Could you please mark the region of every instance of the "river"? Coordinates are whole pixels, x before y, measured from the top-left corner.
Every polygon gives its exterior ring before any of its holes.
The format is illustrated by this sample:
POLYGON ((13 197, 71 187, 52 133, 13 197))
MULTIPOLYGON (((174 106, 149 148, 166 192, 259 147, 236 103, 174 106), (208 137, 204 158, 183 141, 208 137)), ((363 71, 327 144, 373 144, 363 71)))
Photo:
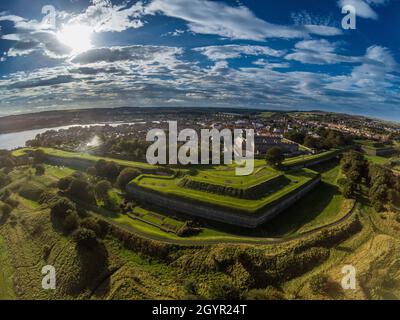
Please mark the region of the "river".
POLYGON ((56 130, 67 129, 73 127, 79 127, 79 126, 83 127, 102 126, 109 125, 115 127, 121 125, 133 125, 137 123, 143 123, 141 122, 131 122, 129 123, 108 123, 86 124, 72 125, 49 128, 36 129, 5 134, 0 134, 0 150, 3 149, 11 150, 17 148, 25 146, 26 141, 30 140, 35 138, 37 134, 43 133, 49 130, 56 130))

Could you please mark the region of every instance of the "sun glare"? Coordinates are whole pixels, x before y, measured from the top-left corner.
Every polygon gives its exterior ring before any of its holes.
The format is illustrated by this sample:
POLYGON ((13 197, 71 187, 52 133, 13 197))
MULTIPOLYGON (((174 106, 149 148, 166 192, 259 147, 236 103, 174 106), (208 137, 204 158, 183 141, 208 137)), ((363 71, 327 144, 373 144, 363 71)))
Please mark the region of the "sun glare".
POLYGON ((93 32, 91 28, 85 25, 75 24, 73 25, 69 25, 63 26, 63 28, 57 33, 57 37, 60 42, 72 49, 72 53, 75 54, 81 53, 88 50, 92 48, 91 37, 93 32))

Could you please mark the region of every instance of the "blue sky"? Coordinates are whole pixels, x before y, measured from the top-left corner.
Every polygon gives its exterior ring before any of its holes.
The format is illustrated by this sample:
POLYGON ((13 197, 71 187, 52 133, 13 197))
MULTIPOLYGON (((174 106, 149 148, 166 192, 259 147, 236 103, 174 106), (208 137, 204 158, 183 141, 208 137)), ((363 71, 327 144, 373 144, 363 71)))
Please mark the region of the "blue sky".
POLYGON ((185 0, 112 1, 107 0, 2 0, 0 6, 0 115, 34 112, 53 109, 131 106, 228 107, 291 110, 311 110, 315 109, 366 115, 386 119, 400 121, 400 38, 398 32, 400 25, 400 1, 396 0, 233 0, 229 1, 185 0), (342 29, 342 8, 350 4, 356 11, 356 30, 342 29), (46 4, 54 7, 54 20, 41 11, 46 4))

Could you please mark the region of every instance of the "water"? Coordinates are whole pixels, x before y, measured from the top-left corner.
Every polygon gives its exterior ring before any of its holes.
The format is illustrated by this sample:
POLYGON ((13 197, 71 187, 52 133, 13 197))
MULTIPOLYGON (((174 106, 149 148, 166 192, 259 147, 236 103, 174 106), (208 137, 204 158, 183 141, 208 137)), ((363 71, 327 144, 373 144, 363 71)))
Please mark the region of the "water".
POLYGON ((130 123, 102 123, 94 124, 76 125, 72 125, 50 128, 45 128, 18 132, 6 134, 0 134, 0 150, 3 149, 11 150, 17 148, 25 146, 26 141, 31 140, 35 138, 37 134, 43 133, 49 130, 56 130, 67 129, 73 127, 79 127, 79 126, 83 127, 102 126, 109 125, 115 127, 122 125, 133 125, 140 122, 132 122, 130 123))

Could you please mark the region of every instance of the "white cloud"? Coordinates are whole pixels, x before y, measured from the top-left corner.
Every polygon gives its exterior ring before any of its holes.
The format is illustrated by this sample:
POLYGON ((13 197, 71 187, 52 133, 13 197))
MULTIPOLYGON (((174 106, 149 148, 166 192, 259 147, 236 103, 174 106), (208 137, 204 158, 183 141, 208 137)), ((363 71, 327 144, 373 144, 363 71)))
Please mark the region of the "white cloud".
POLYGON ((364 18, 377 20, 379 17, 377 13, 373 10, 371 6, 377 6, 386 5, 391 0, 339 0, 338 3, 339 6, 342 7, 349 5, 353 6, 356 10, 356 14, 361 17, 364 18))
POLYGON ((199 34, 210 34, 232 39, 242 39, 259 41, 263 41, 267 38, 301 38, 306 37, 310 34, 327 35, 336 35, 341 34, 341 31, 332 27, 308 25, 310 26, 287 26, 269 23, 255 16, 247 7, 243 6, 233 7, 221 2, 202 0, 191 0, 189 6, 187 0, 153 0, 145 9, 146 14, 154 14, 161 13, 167 16, 181 19, 187 22, 190 31, 199 34))
POLYGON ((345 63, 356 63, 362 61, 362 57, 345 56, 336 53, 337 49, 337 43, 332 43, 324 39, 319 40, 306 40, 299 42, 295 45, 294 53, 290 53, 284 57, 288 60, 293 60, 298 61, 302 63, 319 65, 345 63))
POLYGON ((131 6, 126 4, 120 5, 113 5, 110 0, 93 0, 91 5, 81 14, 76 16, 69 21, 69 23, 79 23, 88 25, 96 32, 120 32, 132 28, 139 28, 143 26, 143 23, 140 18, 142 17, 144 10, 143 3, 140 1, 131 6))
POLYGON ((223 46, 212 46, 196 48, 194 50, 201 53, 209 58, 209 59, 214 61, 231 59, 238 58, 245 55, 252 56, 268 56, 279 57, 284 55, 285 51, 275 50, 265 46, 238 45, 225 45, 223 46))

